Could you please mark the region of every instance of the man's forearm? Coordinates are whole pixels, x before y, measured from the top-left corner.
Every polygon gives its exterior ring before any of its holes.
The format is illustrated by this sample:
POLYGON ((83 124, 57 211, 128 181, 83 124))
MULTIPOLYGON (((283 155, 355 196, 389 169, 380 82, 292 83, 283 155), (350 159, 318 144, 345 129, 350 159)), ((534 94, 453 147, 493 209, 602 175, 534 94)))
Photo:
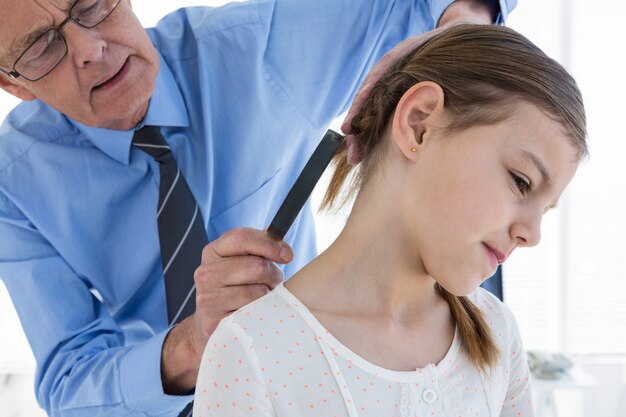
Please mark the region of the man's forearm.
POLYGON ((497 1, 487 0, 457 0, 450 5, 443 13, 438 23, 437 27, 443 27, 450 24, 466 22, 469 23, 477 23, 488 24, 493 23, 496 16, 499 10, 499 6, 497 1))
POLYGON ((171 330, 165 339, 163 344, 161 360, 161 375, 164 392, 170 395, 183 395, 187 394, 195 388, 202 352, 197 352, 190 341, 193 326, 192 317, 189 317, 171 330))

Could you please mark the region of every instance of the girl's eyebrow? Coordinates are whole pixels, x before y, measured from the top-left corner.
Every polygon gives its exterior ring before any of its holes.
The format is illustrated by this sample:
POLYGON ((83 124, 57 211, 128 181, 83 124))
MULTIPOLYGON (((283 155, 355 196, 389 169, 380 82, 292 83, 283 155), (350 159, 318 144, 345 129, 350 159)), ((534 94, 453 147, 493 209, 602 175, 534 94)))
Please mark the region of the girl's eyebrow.
POLYGON ((542 178, 542 182, 543 182, 546 188, 551 188, 553 184, 552 177, 545 165, 542 161, 537 155, 530 151, 521 149, 521 153, 524 159, 530 162, 537 168, 540 173, 542 178))

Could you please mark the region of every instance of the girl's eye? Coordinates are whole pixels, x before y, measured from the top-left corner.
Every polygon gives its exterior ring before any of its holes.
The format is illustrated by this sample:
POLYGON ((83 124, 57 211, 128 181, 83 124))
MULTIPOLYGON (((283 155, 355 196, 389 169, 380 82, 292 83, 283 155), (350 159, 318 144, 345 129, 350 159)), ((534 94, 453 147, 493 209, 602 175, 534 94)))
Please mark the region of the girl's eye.
POLYGON ((522 194, 523 195, 527 194, 531 190, 530 183, 526 180, 515 173, 511 171, 510 173, 517 187, 522 194))

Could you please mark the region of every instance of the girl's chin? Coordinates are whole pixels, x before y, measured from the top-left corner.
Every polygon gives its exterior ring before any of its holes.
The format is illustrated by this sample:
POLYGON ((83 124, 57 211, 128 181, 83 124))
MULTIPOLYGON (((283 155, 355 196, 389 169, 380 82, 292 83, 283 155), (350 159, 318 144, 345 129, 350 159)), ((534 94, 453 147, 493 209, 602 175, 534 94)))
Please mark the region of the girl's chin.
POLYGON ((454 285, 455 283, 451 285, 447 285, 444 283, 439 282, 439 285, 443 288, 449 293, 455 296, 461 297, 462 296, 466 296, 470 294, 476 290, 480 285, 481 281, 468 285, 454 285))

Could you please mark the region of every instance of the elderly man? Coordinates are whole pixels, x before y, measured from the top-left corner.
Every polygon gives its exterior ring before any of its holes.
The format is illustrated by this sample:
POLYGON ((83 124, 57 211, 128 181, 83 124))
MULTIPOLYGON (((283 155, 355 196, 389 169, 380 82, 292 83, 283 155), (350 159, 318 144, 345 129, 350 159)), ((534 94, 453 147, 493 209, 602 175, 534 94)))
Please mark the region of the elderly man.
POLYGON ((314 226, 309 206, 301 215, 283 243, 263 232, 329 122, 346 109, 367 72, 388 49, 404 39, 461 19, 487 23, 504 18, 516 1, 456 0, 260 0, 213 8, 184 8, 165 17, 155 29, 143 30, 128 0, 0 0, 0 88, 25 101, 11 112, 0 129, 0 276, 7 286, 37 360, 36 388, 40 404, 53 416, 138 415, 171 416, 188 415, 201 354, 211 332, 224 316, 264 294, 315 255, 314 226))

